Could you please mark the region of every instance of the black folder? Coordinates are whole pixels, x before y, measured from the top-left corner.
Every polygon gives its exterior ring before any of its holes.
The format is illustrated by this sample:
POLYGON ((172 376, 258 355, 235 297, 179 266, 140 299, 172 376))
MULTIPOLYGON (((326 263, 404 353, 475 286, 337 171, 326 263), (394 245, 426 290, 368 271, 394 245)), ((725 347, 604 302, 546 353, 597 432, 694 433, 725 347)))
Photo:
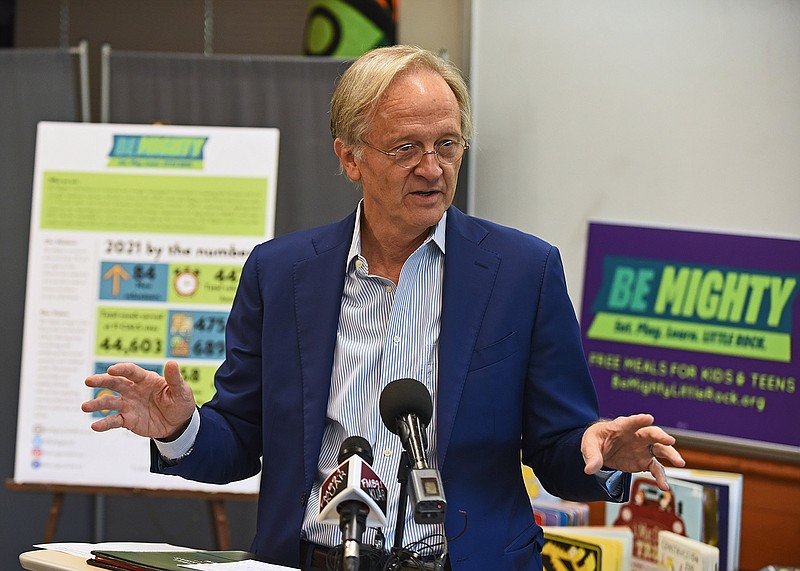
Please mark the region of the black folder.
POLYGON ((163 551, 118 551, 92 550, 94 558, 86 560, 88 564, 105 569, 117 571, 187 571, 182 565, 206 563, 222 563, 255 559, 251 553, 244 551, 163 551))

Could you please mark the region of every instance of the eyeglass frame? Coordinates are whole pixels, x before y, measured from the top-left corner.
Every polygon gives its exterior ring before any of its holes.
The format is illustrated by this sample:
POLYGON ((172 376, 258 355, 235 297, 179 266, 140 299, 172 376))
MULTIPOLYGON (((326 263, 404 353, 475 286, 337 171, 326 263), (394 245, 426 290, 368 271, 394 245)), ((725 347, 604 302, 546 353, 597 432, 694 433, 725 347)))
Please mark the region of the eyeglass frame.
POLYGON ((364 145, 385 155, 391 157, 395 160, 395 164, 401 168, 408 170, 416 168, 422 161, 425 156, 431 154, 435 154, 438 164, 452 165, 459 161, 470 147, 469 143, 466 139, 462 138, 463 143, 450 139, 434 144, 434 149, 429 151, 423 150, 419 160, 416 164, 408 166, 404 166, 398 163, 396 150, 406 146, 413 146, 423 148, 416 143, 405 143, 394 148, 393 151, 387 151, 374 146, 364 140, 361 141, 364 145), (463 149, 461 156, 452 162, 447 162, 442 160, 436 147, 439 144, 444 143, 448 140, 456 144, 460 145, 463 149))

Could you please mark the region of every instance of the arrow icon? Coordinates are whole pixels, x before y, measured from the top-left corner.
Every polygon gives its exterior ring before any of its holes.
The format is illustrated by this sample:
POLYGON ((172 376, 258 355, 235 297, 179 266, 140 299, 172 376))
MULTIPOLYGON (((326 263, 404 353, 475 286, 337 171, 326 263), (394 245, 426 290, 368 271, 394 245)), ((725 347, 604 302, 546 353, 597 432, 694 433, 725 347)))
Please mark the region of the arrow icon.
POLYGON ((129 275, 120 264, 115 264, 105 273, 103 277, 105 280, 112 279, 112 296, 119 296, 120 283, 120 279, 127 280, 129 279, 129 275))

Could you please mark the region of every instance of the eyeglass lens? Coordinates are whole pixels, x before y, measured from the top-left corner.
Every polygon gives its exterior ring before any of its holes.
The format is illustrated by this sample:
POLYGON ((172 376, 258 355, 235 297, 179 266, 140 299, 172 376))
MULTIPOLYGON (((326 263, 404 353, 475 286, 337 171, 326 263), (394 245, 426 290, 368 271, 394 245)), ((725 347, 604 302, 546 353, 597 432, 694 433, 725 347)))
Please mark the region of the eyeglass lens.
POLYGON ((436 146, 433 151, 426 152, 419 146, 415 144, 410 144, 402 146, 395 151, 395 160, 401 167, 408 168, 412 168, 419 164, 425 154, 436 154, 440 162, 446 164, 451 164, 457 162, 463 155, 465 149, 463 145, 457 142, 451 141, 444 141, 436 146))

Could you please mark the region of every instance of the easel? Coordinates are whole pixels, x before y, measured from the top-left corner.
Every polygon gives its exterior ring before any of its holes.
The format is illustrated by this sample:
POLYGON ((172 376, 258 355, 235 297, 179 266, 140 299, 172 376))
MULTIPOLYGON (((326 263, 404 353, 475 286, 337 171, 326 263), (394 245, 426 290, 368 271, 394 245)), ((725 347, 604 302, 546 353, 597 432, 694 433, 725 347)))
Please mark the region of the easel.
POLYGON ((66 494, 82 494, 98 496, 112 495, 131 496, 163 497, 197 499, 206 501, 209 511, 216 549, 223 550, 230 550, 230 533, 226 508, 224 502, 228 500, 241 501, 256 501, 258 496, 250 493, 213 492, 183 490, 169 490, 111 487, 29 483, 19 483, 7 478, 5 484, 7 489, 11 491, 20 491, 52 493, 53 497, 44 533, 43 542, 48 543, 53 541, 66 494))

